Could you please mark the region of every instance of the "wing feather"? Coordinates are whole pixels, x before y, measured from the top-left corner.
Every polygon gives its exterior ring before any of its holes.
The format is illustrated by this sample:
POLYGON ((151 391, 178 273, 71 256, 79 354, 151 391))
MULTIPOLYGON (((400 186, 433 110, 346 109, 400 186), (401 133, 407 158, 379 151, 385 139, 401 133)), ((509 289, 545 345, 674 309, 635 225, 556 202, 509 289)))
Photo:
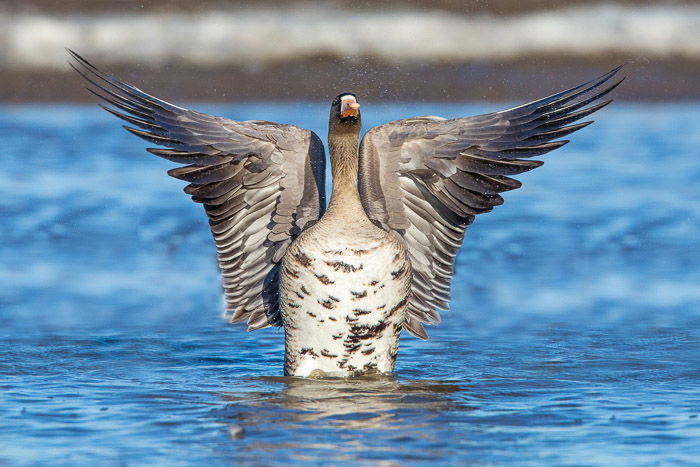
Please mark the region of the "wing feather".
POLYGON ((181 165, 168 171, 169 175, 189 183, 184 190, 196 202, 203 203, 216 244, 229 318, 232 322, 247 321, 249 331, 281 323, 277 292, 279 263, 291 241, 312 222, 319 219, 325 206, 324 180, 325 174, 325 156, 322 143, 315 133, 294 126, 258 121, 240 122, 184 109, 154 97, 131 85, 102 72, 70 49, 71 65, 86 81, 88 90, 107 104, 102 106, 106 111, 128 123, 124 128, 139 137, 165 148, 147 148, 149 152, 181 165))
POLYGON ((521 183, 511 177, 541 166, 544 162, 529 159, 543 155, 568 143, 560 139, 589 125, 593 121, 577 122, 609 104, 611 100, 601 101, 625 79, 610 82, 622 67, 618 67, 594 80, 538 100, 506 110, 470 117, 448 120, 438 117, 419 117, 392 122, 372 129, 364 136, 360 151, 360 195, 368 217, 385 229, 397 232, 405 242, 414 271, 411 297, 404 329, 420 338, 428 338, 422 325, 440 322, 438 310, 447 308, 450 296, 450 283, 454 268, 454 260, 467 228, 478 214, 486 212, 503 203, 500 193, 519 188, 521 183))

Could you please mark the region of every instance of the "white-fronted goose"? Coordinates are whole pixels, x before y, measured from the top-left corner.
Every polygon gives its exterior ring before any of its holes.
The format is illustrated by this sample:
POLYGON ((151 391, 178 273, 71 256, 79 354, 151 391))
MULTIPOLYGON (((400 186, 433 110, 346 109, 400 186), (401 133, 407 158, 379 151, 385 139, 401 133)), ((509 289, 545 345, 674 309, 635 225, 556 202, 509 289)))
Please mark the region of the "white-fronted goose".
POLYGON ((370 129, 359 144, 361 117, 355 94, 341 93, 331 104, 328 141, 333 178, 332 200, 325 211, 325 152, 319 136, 296 126, 260 121, 236 121, 188 110, 165 102, 98 70, 72 51, 74 68, 89 82, 88 89, 112 106, 103 108, 132 125, 125 128, 143 139, 169 149, 147 149, 152 153, 183 165, 167 173, 190 183, 184 190, 205 207, 216 244, 230 322, 247 321, 249 331, 271 326, 284 326, 286 342, 285 374, 298 376, 343 375, 393 371, 401 329, 426 340, 424 325, 440 322, 438 310, 448 308, 454 259, 468 225, 479 215, 504 202, 499 193, 521 187, 511 176, 539 167, 543 162, 529 159, 567 144, 561 138, 592 123, 574 123, 610 103, 601 99, 623 81, 610 82, 619 68, 585 84, 509 110, 463 118, 420 117, 392 122, 370 129))

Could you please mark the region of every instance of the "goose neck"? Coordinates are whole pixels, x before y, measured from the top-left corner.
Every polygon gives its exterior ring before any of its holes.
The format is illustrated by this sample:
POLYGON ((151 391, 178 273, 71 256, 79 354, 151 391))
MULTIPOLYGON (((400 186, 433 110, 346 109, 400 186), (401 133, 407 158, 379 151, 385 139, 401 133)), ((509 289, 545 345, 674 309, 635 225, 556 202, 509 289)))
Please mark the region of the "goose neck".
POLYGON ((361 213, 365 217, 357 188, 358 168, 358 136, 349 134, 341 135, 331 135, 329 137, 329 148, 331 167, 333 176, 331 197, 327 213, 331 215, 357 216, 361 213))

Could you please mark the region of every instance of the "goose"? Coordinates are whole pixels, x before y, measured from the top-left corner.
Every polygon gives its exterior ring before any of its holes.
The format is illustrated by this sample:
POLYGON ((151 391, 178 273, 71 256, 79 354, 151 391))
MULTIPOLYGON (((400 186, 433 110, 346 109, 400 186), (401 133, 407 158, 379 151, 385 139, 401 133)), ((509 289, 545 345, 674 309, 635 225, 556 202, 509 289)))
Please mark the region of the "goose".
POLYGON ((392 373, 402 330, 424 340, 428 338, 424 326, 440 323, 440 311, 448 308, 455 257, 468 226, 480 215, 503 203, 500 193, 519 188, 522 183, 511 177, 540 167, 544 162, 533 159, 568 143, 560 138, 588 126, 592 121, 577 122, 612 102, 603 99, 625 79, 613 79, 621 67, 576 87, 506 110, 456 119, 427 116, 397 120, 368 130, 360 142, 361 114, 357 96, 349 92, 339 94, 331 103, 328 136, 328 147, 333 181, 328 209, 325 200, 325 150, 317 134, 296 126, 256 120, 238 121, 189 110, 157 98, 102 71, 70 49, 71 66, 84 78, 86 88, 106 103, 99 106, 127 123, 126 130, 161 148, 147 148, 149 152, 180 165, 167 173, 189 183, 183 190, 204 207, 216 245, 226 303, 226 315, 231 323, 247 322, 248 331, 283 325, 285 340, 284 375, 314 377, 392 373))

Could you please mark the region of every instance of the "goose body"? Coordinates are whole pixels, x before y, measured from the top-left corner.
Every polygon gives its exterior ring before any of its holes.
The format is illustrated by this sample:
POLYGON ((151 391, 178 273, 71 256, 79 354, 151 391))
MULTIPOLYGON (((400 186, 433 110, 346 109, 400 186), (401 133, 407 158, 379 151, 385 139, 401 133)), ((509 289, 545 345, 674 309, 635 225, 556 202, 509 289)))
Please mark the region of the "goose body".
POLYGON ((461 118, 419 117, 395 121, 370 129, 360 141, 361 119, 356 95, 344 92, 331 103, 328 140, 333 182, 330 204, 325 209, 325 151, 318 135, 295 126, 261 121, 238 121, 204 114, 170 104, 104 73, 70 50, 72 65, 88 82, 88 89, 110 105, 103 108, 129 123, 128 131, 163 148, 148 148, 149 152, 182 165, 167 173, 190 183, 184 191, 204 206, 215 242, 227 307, 226 315, 231 322, 247 321, 249 331, 272 326, 284 326, 286 376, 346 376, 393 371, 400 333, 404 330, 421 339, 428 339, 423 325, 440 323, 440 311, 448 308, 455 256, 474 217, 504 203, 500 193, 520 187, 520 182, 510 177, 542 166, 542 161, 532 160, 569 142, 559 139, 593 122, 575 123, 610 103, 602 99, 623 81, 609 82, 619 68, 578 86, 508 110, 461 118))
POLYGON ((411 291, 412 270, 406 247, 393 233, 375 226, 366 215, 357 187, 359 158, 358 148, 361 123, 356 95, 347 93, 337 96, 331 107, 328 136, 333 183, 329 208, 316 224, 303 231, 291 245, 283 259, 280 277, 280 309, 285 331, 285 374, 299 376, 341 376, 392 371, 395 363, 400 335, 411 291))
POLYGON ((322 375, 343 376, 372 372, 392 372, 397 354, 399 337, 405 317, 405 311, 410 293, 411 271, 407 253, 400 241, 367 221, 349 225, 340 218, 325 216, 321 221, 303 233, 291 246, 282 263, 280 287, 280 303, 285 332, 285 374, 300 376, 322 375))

